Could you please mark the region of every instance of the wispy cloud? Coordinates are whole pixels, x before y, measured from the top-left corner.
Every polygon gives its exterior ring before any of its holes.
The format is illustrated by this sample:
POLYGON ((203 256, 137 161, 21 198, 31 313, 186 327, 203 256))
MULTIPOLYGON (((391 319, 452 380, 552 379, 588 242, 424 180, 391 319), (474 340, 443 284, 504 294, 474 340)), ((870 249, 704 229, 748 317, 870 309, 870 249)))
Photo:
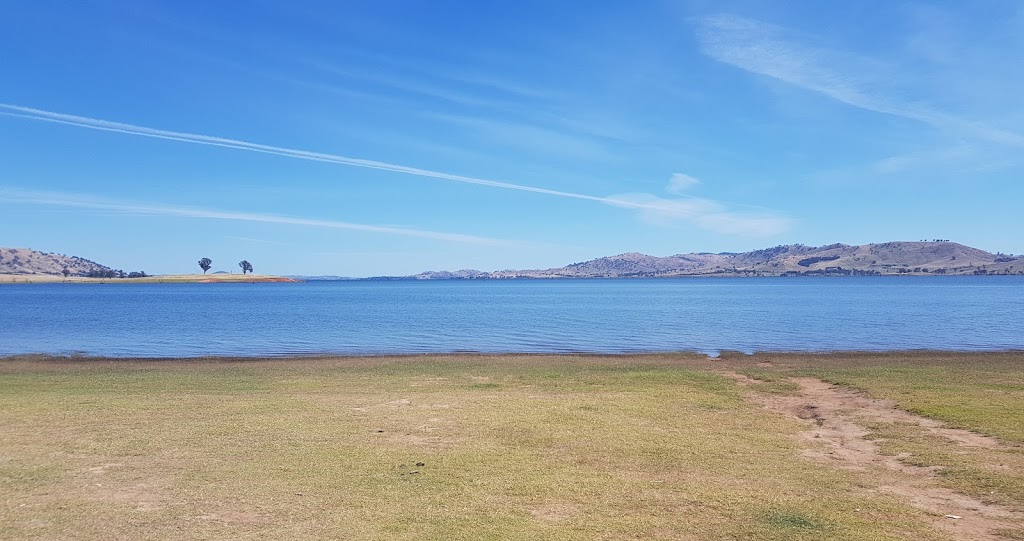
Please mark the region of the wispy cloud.
POLYGON ((666 191, 670 193, 677 194, 683 193, 700 183, 700 180, 692 176, 681 173, 674 173, 670 178, 666 191))
POLYGON ((446 76, 452 80, 497 91, 503 94, 524 98, 547 101, 554 99, 564 100, 564 97, 548 89, 542 89, 531 85, 519 84, 513 81, 496 77, 491 75, 474 74, 466 71, 455 73, 448 72, 446 76))
MULTIPOLYGON (((690 223, 702 229, 728 234, 751 236, 772 236, 780 234, 792 227, 792 220, 769 211, 737 212, 714 200, 696 197, 685 197, 665 198, 650 194, 640 193, 614 195, 612 199, 624 205, 628 204, 642 206, 641 217, 648 222, 661 225, 673 225, 681 221, 690 223)), ((678 196, 701 182, 697 178, 681 173, 675 173, 670 178, 664 191, 678 196)))
POLYGON ((668 199, 649 194, 639 193, 635 194, 622 194, 614 197, 620 201, 644 206, 641 216, 649 222, 661 225, 671 225, 683 220, 702 229, 728 234, 758 237, 766 237, 780 234, 792 228, 792 220, 769 212, 739 212, 730 210, 718 202, 702 198, 686 198, 668 199))
POLYGON ((479 136, 499 142, 504 145, 589 160, 607 160, 614 156, 604 146, 594 141, 592 137, 580 136, 532 124, 470 116, 431 112, 422 114, 423 117, 467 129, 479 136))
POLYGON ((910 152, 888 156, 871 164, 870 169, 876 173, 886 175, 898 174, 925 166, 935 166, 947 169, 958 166, 967 161, 974 162, 979 150, 970 145, 961 144, 951 147, 945 147, 934 149, 910 152))
POLYGON ((730 15, 719 15, 696 19, 696 33, 702 52, 713 59, 753 73, 773 78, 826 96, 851 106, 874 112, 910 119, 959 134, 1017 147, 1024 146, 1024 135, 944 112, 917 99, 903 97, 891 84, 900 67, 862 56, 803 43, 786 29, 759 21, 730 15))
POLYGON ((431 84, 423 80, 397 75, 385 75, 380 70, 374 71, 360 71, 349 68, 343 69, 325 62, 302 59, 296 59, 297 62, 307 65, 330 75, 379 87, 383 87, 396 90, 400 92, 414 94, 425 97, 433 98, 465 106, 502 109, 512 107, 515 103, 485 98, 469 92, 456 90, 449 85, 437 84, 431 84))
POLYGON ((286 242, 264 239, 241 236, 228 235, 224 235, 223 238, 230 240, 238 241, 255 244, 260 244, 275 245, 293 247, 295 243, 291 242, 286 242))
POLYGON ((121 202, 86 196, 81 194, 23 191, 12 189, 0 189, 0 201, 11 203, 77 208, 134 215, 167 216, 185 218, 253 222, 357 231, 415 237, 441 241, 485 245, 506 245, 508 241, 476 236, 397 227, 360 224, 340 221, 302 218, 269 214, 249 213, 188 207, 183 207, 121 202))
MULTIPOLYGON (((762 228, 765 218, 727 210, 719 203, 708 201, 702 205, 692 206, 689 199, 666 205, 665 200, 652 196, 645 197, 597 196, 440 172, 383 162, 262 144, 234 139, 159 129, 38 109, 16 105, 0 103, 0 115, 11 116, 111 132, 275 155, 299 159, 386 171, 484 186, 594 202, 665 216, 672 215, 675 219, 689 222, 699 227, 728 234, 765 234, 764 231, 782 231, 790 221, 782 218, 775 219, 776 228, 762 228), (721 219, 708 219, 708 213, 712 213, 721 219), (725 227, 718 228, 717 223, 725 227)), ((258 215, 268 219, 300 220, 280 223, 295 223, 299 225, 315 225, 317 221, 258 215)), ((348 224, 352 230, 358 227, 377 227, 348 224)), ((253 215, 226 213, 238 216, 258 216, 253 215)))
POLYGON ((930 186, 934 187, 942 183, 976 183, 978 174, 1007 170, 1020 166, 1020 160, 1015 154, 1006 152, 1002 149, 991 149, 981 145, 962 143, 951 145, 892 154, 868 163, 822 170, 810 174, 807 178, 818 185, 831 187, 854 185, 860 187, 877 184, 891 186, 895 183, 905 182, 914 183, 918 173, 925 175, 930 186))

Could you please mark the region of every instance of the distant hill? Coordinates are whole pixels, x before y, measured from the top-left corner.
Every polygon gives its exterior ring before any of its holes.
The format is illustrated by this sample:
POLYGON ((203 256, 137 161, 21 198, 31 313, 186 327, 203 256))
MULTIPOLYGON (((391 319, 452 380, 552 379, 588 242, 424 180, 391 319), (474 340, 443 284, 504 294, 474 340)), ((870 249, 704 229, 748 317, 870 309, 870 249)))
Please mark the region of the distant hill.
POLYGON ((924 275, 1024 274, 1024 256, 995 254, 949 241, 893 242, 862 245, 833 244, 825 246, 785 245, 742 253, 693 253, 660 257, 634 253, 611 256, 549 269, 484 272, 473 270, 426 272, 407 278, 416 279, 594 278, 705 276, 924 275))
MULTIPOLYGON (((633 252, 591 260, 550 269, 483 271, 469 269, 454 271, 433 271, 405 277, 380 277, 376 280, 412 279, 423 280, 537 278, 621 278, 646 277, 715 276, 955 275, 1024 274, 1024 257, 988 252, 950 241, 892 242, 854 246, 839 243, 817 247, 798 244, 781 246, 741 253, 693 253, 659 257, 633 252)), ((113 271, 108 267, 80 257, 15 248, 0 248, 0 275, 59 275, 66 266, 73 277, 113 271)), ((305 280, 326 279, 330 280, 349 279, 338 276, 301 277, 305 280)))
POLYGON ((0 248, 0 274, 38 274, 59 275, 66 266, 72 275, 83 275, 93 272, 105 272, 113 270, 108 267, 92 261, 78 257, 52 253, 46 253, 24 248, 0 248))

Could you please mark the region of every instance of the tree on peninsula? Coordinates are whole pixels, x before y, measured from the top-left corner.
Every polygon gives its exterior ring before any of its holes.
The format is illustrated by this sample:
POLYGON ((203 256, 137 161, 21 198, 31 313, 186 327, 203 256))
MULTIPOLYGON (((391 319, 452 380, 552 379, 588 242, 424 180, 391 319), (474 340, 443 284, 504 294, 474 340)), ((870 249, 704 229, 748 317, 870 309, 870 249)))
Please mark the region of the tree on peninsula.
POLYGON ((247 271, 248 272, 253 272, 253 268, 251 264, 246 260, 242 260, 239 264, 243 271, 243 275, 245 275, 247 271))
POLYGON ((202 268, 204 275, 211 268, 212 264, 212 259, 204 257, 198 261, 198 265, 202 268))

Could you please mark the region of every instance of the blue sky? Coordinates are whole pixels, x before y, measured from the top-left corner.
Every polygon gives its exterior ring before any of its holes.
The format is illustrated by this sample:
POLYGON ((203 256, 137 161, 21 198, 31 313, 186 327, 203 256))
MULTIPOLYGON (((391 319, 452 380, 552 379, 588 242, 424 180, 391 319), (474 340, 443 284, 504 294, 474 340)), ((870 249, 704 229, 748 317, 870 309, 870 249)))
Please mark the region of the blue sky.
POLYGON ((542 268, 631 251, 660 255, 700 251, 740 251, 787 243, 822 244, 946 238, 993 251, 1024 253, 1024 99, 1024 2, 966 2, 586 2, 427 2, 250 2, 240 11, 236 3, 84 1, 8 3, 0 21, 0 245, 79 255, 118 268, 156 273, 198 272, 198 258, 213 258, 215 270, 235 271, 243 257, 266 274, 407 275, 425 270, 542 268))

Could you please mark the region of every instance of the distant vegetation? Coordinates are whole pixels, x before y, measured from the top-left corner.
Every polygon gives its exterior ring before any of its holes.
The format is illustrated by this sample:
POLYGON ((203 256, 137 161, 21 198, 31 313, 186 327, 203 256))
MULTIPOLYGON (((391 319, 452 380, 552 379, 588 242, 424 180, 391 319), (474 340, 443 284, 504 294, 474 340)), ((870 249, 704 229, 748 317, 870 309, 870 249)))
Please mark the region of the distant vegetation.
POLYGON ((77 275, 91 278, 141 278, 149 276, 143 271, 135 271, 126 273, 122 270, 106 269, 108 270, 97 270, 88 272, 84 274, 79 274, 77 275))
MULTIPOLYGON (((198 263, 199 267, 203 270, 203 274, 206 274, 212 267, 212 259, 205 257, 199 260, 198 263)), ((243 275, 254 272, 252 264, 246 260, 242 260, 237 265, 243 270, 243 275)), ((218 271, 218 273, 226 273, 223 271, 218 271)))
POLYGON ((797 262, 798 265, 804 267, 810 267, 812 264, 824 261, 833 261, 838 259, 841 257, 838 255, 831 256, 818 256, 806 258, 802 259, 797 262))

